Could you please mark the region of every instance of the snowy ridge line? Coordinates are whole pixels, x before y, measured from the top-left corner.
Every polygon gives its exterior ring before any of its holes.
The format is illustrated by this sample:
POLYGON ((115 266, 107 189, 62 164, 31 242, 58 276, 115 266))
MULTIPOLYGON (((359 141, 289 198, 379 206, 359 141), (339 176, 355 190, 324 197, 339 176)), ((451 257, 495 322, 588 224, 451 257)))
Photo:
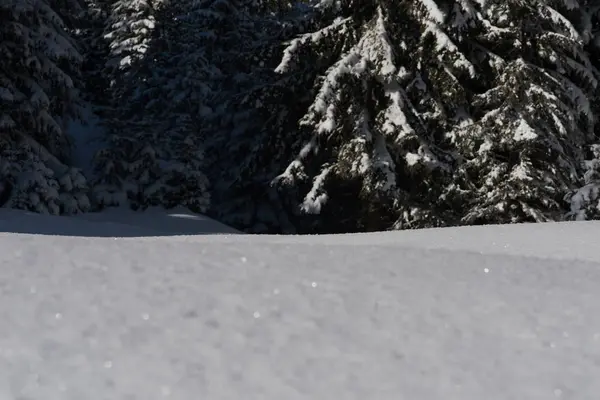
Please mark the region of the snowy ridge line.
MULTIPOLYGON (((468 226, 368 233, 358 233, 334 235, 305 235, 301 236, 289 235, 237 235, 233 238, 222 236, 212 236, 205 239, 214 242, 228 242, 234 240, 238 243, 247 242, 266 244, 319 244, 353 246, 402 247, 406 248, 441 249, 452 251, 470 251, 480 254, 498 254, 569 260, 585 260, 595 262, 600 261, 600 255, 595 250, 594 237, 600 236, 600 222, 596 221, 578 222, 552 222, 544 223, 482 226, 468 226)), ((196 241, 193 237, 185 236, 176 240, 196 241)))
MULTIPOLYGON (((361 248, 367 247, 373 249, 388 250, 393 249, 398 250, 440 254, 447 254, 471 256, 478 256, 488 258, 504 258, 530 260, 580 262, 592 264, 600 264, 600 257, 587 257, 533 254, 522 253, 517 251, 513 253, 506 252, 506 248, 489 251, 480 251, 448 246, 444 247, 436 247, 416 246, 399 241, 395 244, 391 242, 382 244, 341 242, 328 243, 327 238, 321 238, 316 242, 302 241, 269 241, 264 234, 259 242, 264 245, 306 247, 314 248, 325 247, 330 249, 354 246, 361 248)), ((229 237, 225 235, 198 237, 186 235, 168 237, 175 241, 199 245, 204 244, 223 244, 248 245, 257 243, 255 235, 237 235, 229 237)), ((122 240, 147 242, 158 238, 146 237, 136 238, 126 237, 122 240)), ((334 237, 337 235, 321 235, 325 237, 334 237)), ((302 235, 295 237, 301 239, 302 235)))
POLYGON ((13 210, 0 209, 0 232, 14 234, 96 238, 102 238, 144 242, 168 239, 173 242, 180 242, 242 245, 246 243, 283 246, 299 245, 316 246, 356 246, 362 249, 369 246, 381 249, 394 247, 408 249, 443 250, 453 252, 469 252, 485 255, 498 255, 523 256, 545 259, 600 261, 600 254, 596 253, 593 239, 600 234, 600 222, 557 222, 541 224, 526 224, 452 227, 415 230, 329 235, 250 235, 241 233, 205 216, 192 214, 181 209, 168 210, 152 209, 143 213, 120 209, 108 210, 101 213, 93 213, 67 217, 45 216, 13 210))
POLYGON ((332 239, 330 244, 327 237, 334 239, 339 235, 326 235, 314 241, 303 241, 301 235, 294 236, 301 241, 269 241, 276 236, 272 235, 268 238, 264 235, 232 235, 220 234, 218 235, 189 235, 129 237, 101 238, 99 239, 113 240, 117 239, 129 242, 139 242, 146 243, 150 241, 157 242, 164 240, 175 243, 184 243, 196 246, 200 245, 227 244, 239 246, 260 244, 281 247, 308 248, 314 249, 321 248, 326 248, 330 250, 355 246, 360 249, 367 247, 371 249, 378 249, 383 251, 392 249, 400 251, 414 252, 426 254, 444 254, 483 257, 487 259, 508 259, 512 262, 519 260, 544 261, 553 262, 557 261, 577 263, 600 264, 600 257, 588 257, 530 254, 516 252, 512 253, 500 250, 484 251, 471 250, 458 247, 438 247, 412 246, 399 241, 395 244, 390 242, 381 244, 341 242, 337 243, 332 239), (265 240, 254 240, 259 237, 265 240))

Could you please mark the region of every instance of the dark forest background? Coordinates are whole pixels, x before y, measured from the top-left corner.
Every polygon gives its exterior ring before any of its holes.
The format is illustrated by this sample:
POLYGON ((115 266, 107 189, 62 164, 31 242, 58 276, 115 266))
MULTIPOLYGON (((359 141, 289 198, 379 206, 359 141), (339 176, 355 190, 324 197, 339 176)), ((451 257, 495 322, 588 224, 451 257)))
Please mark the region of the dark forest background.
POLYGON ((600 216, 600 147, 599 130, 600 0, 325 0, 297 3, 281 0, 0 0, 0 205, 50 214, 75 214, 124 205, 141 211, 150 206, 183 206, 214 217, 237 228, 254 233, 333 233, 462 225, 596 219, 600 216), (74 162, 78 149, 73 126, 85 121, 92 111, 104 132, 87 169, 74 162))

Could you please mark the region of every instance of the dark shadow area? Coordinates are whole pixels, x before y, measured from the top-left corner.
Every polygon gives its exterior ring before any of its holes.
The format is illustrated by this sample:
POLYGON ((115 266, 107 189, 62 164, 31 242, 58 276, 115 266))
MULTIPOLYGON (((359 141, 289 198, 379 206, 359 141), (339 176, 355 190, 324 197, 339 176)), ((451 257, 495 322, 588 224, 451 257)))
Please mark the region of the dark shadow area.
POLYGON ((181 208, 166 210, 158 208, 149 209, 143 212, 137 212, 123 208, 112 208, 101 212, 82 214, 75 216, 56 216, 44 215, 19 210, 5 209, 0 209, 0 233, 34 234, 41 235, 91 237, 149 237, 191 235, 240 234, 236 230, 202 215, 195 214, 181 208))

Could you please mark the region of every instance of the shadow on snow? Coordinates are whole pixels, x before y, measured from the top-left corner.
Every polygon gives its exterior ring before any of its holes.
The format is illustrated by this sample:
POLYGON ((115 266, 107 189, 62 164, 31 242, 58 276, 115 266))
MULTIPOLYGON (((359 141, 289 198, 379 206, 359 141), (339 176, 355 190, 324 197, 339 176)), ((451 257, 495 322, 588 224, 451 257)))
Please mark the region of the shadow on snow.
POLYGON ((19 210, 0 209, 0 233, 9 233, 89 237, 148 237, 190 235, 234 234, 241 233, 206 216, 194 214, 185 209, 179 208, 168 210, 157 208, 152 208, 142 212, 137 212, 122 208, 115 208, 96 213, 90 213, 73 216, 54 216, 38 214, 19 210))

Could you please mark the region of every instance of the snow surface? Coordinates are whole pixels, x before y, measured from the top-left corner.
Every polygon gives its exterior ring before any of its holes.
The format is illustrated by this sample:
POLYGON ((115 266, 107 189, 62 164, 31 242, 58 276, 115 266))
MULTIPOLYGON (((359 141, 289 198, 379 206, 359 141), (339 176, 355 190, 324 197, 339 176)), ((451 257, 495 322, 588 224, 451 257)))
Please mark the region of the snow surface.
MULTIPOLYGON (((597 399, 600 389, 600 254, 595 247, 600 231, 599 223, 535 224, 333 236, 252 236, 218 231, 219 235, 155 236, 163 227, 151 227, 152 218, 160 225, 173 216, 153 211, 153 218, 121 210, 106 219, 40 217, 14 211, 0 213, 0 285, 0 400, 260 399, 365 400, 597 399), (117 224, 126 237, 138 228, 140 237, 115 238, 101 237, 96 233, 114 231, 117 224), (12 233, 11 230, 43 233, 38 235, 12 233)), ((195 223, 206 227, 209 219, 198 219, 195 223)))

